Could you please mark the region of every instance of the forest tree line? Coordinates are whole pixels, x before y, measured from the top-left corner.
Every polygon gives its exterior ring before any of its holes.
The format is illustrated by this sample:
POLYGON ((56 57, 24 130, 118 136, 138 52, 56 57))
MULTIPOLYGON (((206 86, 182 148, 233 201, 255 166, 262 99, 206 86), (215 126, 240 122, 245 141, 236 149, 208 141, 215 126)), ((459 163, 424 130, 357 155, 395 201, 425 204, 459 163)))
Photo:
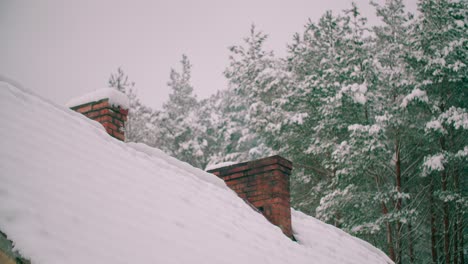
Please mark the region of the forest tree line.
POLYGON ((383 4, 372 3, 381 23, 376 26, 369 26, 355 5, 338 14, 327 12, 317 21, 309 21, 302 32, 294 35, 283 58, 277 57, 263 46, 268 36, 252 26, 250 33, 241 44, 230 47, 229 63, 224 72, 229 85, 209 98, 200 100, 195 95, 190 81, 192 65, 187 56, 182 55, 181 70, 171 69, 168 84, 173 90, 161 110, 154 110, 142 104, 138 98, 135 86, 121 69, 110 76, 109 85, 127 94, 130 99, 130 114, 126 129, 126 140, 145 143, 202 169, 209 165, 227 161, 238 162, 279 154, 291 160, 294 165, 291 186, 293 207, 323 220, 367 241, 386 252, 395 263, 467 263, 466 229, 468 202, 467 158, 468 154, 468 72, 467 64, 468 42, 468 1, 442 0, 420 0, 417 15, 406 12, 403 0, 388 0, 383 4))

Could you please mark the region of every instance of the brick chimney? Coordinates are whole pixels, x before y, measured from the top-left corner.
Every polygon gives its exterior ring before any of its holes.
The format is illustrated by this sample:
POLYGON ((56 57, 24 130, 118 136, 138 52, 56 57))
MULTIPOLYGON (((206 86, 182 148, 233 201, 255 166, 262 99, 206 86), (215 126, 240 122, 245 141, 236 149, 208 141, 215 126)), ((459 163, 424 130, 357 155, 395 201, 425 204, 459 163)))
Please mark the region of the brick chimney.
POLYGON ((117 139, 123 141, 125 140, 124 129, 125 123, 127 120, 129 106, 128 99, 126 95, 114 89, 108 88, 104 88, 85 95, 81 97, 73 99, 66 104, 70 108, 102 124, 106 130, 108 134, 117 139))
POLYGON ((214 169, 207 171, 223 179, 229 187, 235 191, 240 197, 246 200, 260 211, 271 223, 280 227, 284 234, 289 237, 293 238, 291 223, 291 218, 289 180, 289 176, 293 167, 291 162, 277 155, 265 158, 214 169))

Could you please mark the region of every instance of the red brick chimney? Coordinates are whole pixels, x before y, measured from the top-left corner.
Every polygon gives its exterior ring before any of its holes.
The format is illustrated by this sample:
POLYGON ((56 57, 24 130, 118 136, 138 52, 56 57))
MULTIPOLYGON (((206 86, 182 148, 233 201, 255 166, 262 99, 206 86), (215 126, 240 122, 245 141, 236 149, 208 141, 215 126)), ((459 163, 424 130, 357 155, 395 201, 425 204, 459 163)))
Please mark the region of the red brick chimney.
POLYGON ((125 140, 124 130, 125 122, 127 121, 128 109, 128 99, 126 95, 114 89, 108 88, 104 88, 85 95, 81 97, 73 99, 66 104, 71 109, 83 114, 89 118, 99 122, 103 125, 109 135, 122 141, 125 140))
POLYGON ((265 158, 214 169, 207 171, 223 179, 229 187, 235 191, 240 197, 247 201, 255 207, 272 223, 280 228, 286 236, 293 238, 291 223, 290 194, 289 187, 289 176, 293 167, 291 162, 279 156, 273 156, 265 158))

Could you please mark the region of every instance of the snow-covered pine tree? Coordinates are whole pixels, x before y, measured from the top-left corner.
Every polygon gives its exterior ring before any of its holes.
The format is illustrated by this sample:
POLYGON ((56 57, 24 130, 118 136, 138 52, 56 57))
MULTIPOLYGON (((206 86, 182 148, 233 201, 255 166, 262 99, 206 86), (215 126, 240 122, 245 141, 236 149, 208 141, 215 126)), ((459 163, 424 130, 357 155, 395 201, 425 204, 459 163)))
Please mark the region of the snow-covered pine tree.
POLYGON ((128 79, 128 75, 125 74, 122 68, 123 67, 118 67, 117 71, 116 73, 112 73, 110 77, 109 76, 108 85, 110 87, 112 87, 123 93, 127 93, 129 89, 133 87, 134 86, 134 82, 129 82, 128 79))
POLYGON ((153 141, 149 139, 151 138, 155 131, 147 126, 151 123, 151 117, 157 114, 152 109, 143 105, 142 104, 137 97, 135 83, 130 81, 129 80, 128 76, 120 66, 116 73, 112 73, 108 82, 109 87, 114 88, 123 93, 126 94, 129 100, 129 112, 128 119, 125 125, 125 140, 128 142, 143 142, 148 144, 153 141))
POLYGON ((229 82, 228 89, 224 92, 222 97, 223 127, 220 135, 222 136, 225 143, 222 149, 224 157, 216 162, 225 161, 243 161, 250 160, 266 156, 271 154, 271 149, 266 146, 264 140, 257 133, 255 124, 261 127, 258 122, 263 122, 260 112, 267 110, 262 107, 260 98, 265 98, 265 87, 264 74, 271 69, 274 59, 272 51, 264 51, 263 46, 267 36, 261 32, 257 31, 252 24, 249 37, 244 39, 246 44, 230 47, 231 54, 229 58, 230 63, 224 73, 229 82))
POLYGON ((193 88, 190 82, 192 66, 187 56, 183 54, 181 62, 182 69, 181 72, 171 69, 168 85, 172 90, 168 101, 163 104, 163 111, 158 115, 157 126, 160 131, 161 144, 160 148, 167 153, 194 166, 201 168, 205 167, 207 162, 204 154, 204 150, 207 146, 207 142, 204 136, 206 129, 201 126, 199 112, 199 104, 193 92, 193 88))
POLYGON ((370 189, 362 190, 362 185, 358 188, 360 192, 364 191, 372 203, 367 203, 366 207, 380 209, 367 216, 366 222, 352 226, 350 231, 363 235, 374 234, 375 244, 386 250, 391 258, 397 263, 401 263, 404 257, 414 261, 414 233, 412 221, 417 213, 410 198, 410 191, 418 192, 421 190, 411 189, 409 183, 418 179, 413 175, 418 164, 421 160, 420 148, 414 146, 422 136, 421 131, 423 121, 419 119, 417 108, 411 108, 411 112, 401 105, 407 105, 403 95, 411 93, 414 88, 414 78, 407 62, 408 55, 411 51, 409 34, 411 15, 406 14, 402 1, 396 0, 389 0, 382 6, 375 4, 377 14, 382 20, 382 25, 373 29, 375 35, 372 47, 373 58, 371 62, 371 67, 374 72, 367 98, 368 124, 358 124, 348 127, 352 134, 346 147, 347 152, 343 159, 345 163, 348 176, 353 174, 375 184, 370 189), (409 249, 403 253, 403 248, 409 249))
POLYGON ((429 106, 427 112, 430 117, 427 121, 426 128, 429 149, 422 166, 422 176, 428 178, 431 202, 431 241, 432 261, 436 263, 442 261, 446 263, 466 263, 466 256, 463 250, 467 238, 463 231, 466 226, 464 215, 467 211, 466 190, 461 183, 467 170, 466 163, 466 151, 468 143, 467 129, 468 125, 468 100, 466 91, 468 87, 468 69, 466 64, 468 56, 468 1, 438 0, 421 0, 419 4, 420 15, 413 33, 416 37, 414 43, 418 51, 413 58, 420 89, 426 93, 429 106))
POLYGON ((219 91, 206 99, 201 100, 197 109, 198 123, 198 131, 200 131, 203 138, 203 155, 200 159, 202 164, 201 168, 205 169, 208 165, 216 164, 222 161, 226 154, 224 153, 225 141, 223 135, 223 121, 225 121, 222 116, 223 103, 222 98, 222 92, 219 91))
POLYGON ((348 199, 352 199, 351 185, 352 181, 339 172, 343 169, 343 164, 336 160, 334 154, 349 135, 348 126, 357 123, 366 124, 367 120, 366 97, 370 76, 363 36, 365 22, 360 16, 355 6, 351 11, 343 15, 336 16, 329 12, 322 16, 317 24, 309 21, 302 36, 296 34, 295 41, 290 47, 290 53, 288 61, 294 81, 287 105, 292 106, 291 111, 296 113, 299 121, 294 124, 285 124, 285 129, 288 133, 285 145, 287 152, 292 158, 299 173, 295 179, 302 182, 291 186, 307 187, 298 191, 292 190, 295 195, 295 203, 303 210, 311 212, 319 203, 321 197, 329 197, 322 200, 317 216, 338 226, 342 226, 345 222, 343 213, 349 204, 348 199))
MULTIPOLYGON (((352 233, 358 234, 363 238, 376 240, 376 225, 372 223, 371 219, 378 214, 378 205, 375 200, 370 199, 376 188, 372 175, 366 174, 363 168, 373 163, 369 159, 369 151, 374 150, 378 151, 380 137, 378 127, 373 124, 371 106, 376 93, 376 87, 374 82, 376 73, 372 66, 371 45, 369 38, 364 37, 367 30, 366 19, 361 16, 357 7, 353 4, 350 10, 345 10, 343 17, 336 17, 342 20, 343 33, 335 38, 335 43, 329 51, 330 55, 320 62, 319 71, 326 72, 316 78, 318 87, 325 87, 329 94, 319 95, 322 89, 318 89, 317 96, 322 104, 318 109, 318 117, 314 128, 315 132, 312 136, 314 141, 309 148, 310 154, 322 157, 322 166, 330 171, 324 194, 316 211, 318 217, 331 222, 352 233), (361 135, 367 135, 361 140, 355 140, 361 135)), ((329 22, 324 25, 334 24, 329 22)))

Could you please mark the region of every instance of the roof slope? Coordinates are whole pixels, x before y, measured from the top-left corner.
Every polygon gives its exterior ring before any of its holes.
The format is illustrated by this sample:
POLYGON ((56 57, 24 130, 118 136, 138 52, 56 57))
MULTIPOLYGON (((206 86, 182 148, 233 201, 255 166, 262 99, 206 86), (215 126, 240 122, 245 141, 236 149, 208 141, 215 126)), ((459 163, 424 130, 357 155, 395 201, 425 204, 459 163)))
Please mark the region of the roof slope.
POLYGON ((343 232, 339 236, 333 235, 333 228, 294 212, 293 225, 296 218, 302 226, 323 231, 310 234, 324 236, 316 239, 328 242, 326 247, 309 247, 302 234, 296 235, 305 245, 292 242, 276 227, 268 223, 264 217, 254 211, 225 186, 222 180, 170 157, 160 151, 141 144, 126 144, 110 137, 99 124, 71 111, 4 83, 0 83, 0 118, 2 125, 0 136, 0 228, 13 242, 21 254, 39 264, 70 263, 307 263, 388 263, 388 258, 376 249, 367 247, 343 232), (341 254, 345 249, 331 246, 335 244, 352 247, 353 254, 341 254))

